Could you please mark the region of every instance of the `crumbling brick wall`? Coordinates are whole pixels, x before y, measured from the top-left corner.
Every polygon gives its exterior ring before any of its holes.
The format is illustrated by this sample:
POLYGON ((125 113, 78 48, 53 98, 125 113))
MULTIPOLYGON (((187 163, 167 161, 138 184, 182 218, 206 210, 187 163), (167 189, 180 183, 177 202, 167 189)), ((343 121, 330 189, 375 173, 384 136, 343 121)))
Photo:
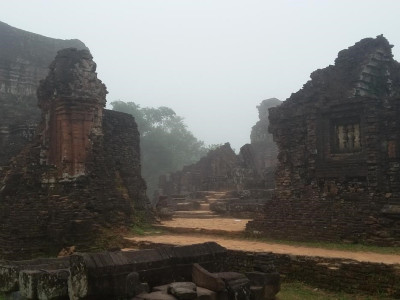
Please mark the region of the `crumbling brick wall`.
POLYGON ((278 147, 273 140, 272 134, 268 132, 269 122, 269 108, 275 107, 281 105, 281 100, 274 98, 263 100, 257 108, 259 112, 259 120, 252 128, 250 137, 251 141, 251 144, 246 146, 251 148, 253 153, 253 164, 246 164, 258 173, 258 178, 262 181, 262 185, 258 184, 259 186, 271 189, 274 188, 274 175, 277 164, 278 147))
POLYGON ((312 72, 310 81, 278 107, 270 109, 270 130, 279 148, 277 172, 275 176, 276 192, 274 201, 266 206, 264 217, 249 223, 247 229, 251 232, 277 238, 324 240, 341 240, 360 241, 384 245, 400 244, 400 160, 399 156, 400 112, 400 64, 393 60, 391 46, 384 37, 380 36, 374 39, 364 39, 347 49, 340 52, 334 66, 312 72))
POLYGON ((80 40, 63 40, 50 38, 18 29, 10 26, 4 23, 0 22, 0 71, 0 168, 8 164, 9 160, 20 152, 25 145, 33 139, 36 127, 40 120, 40 110, 37 106, 37 102, 36 91, 39 85, 39 81, 45 78, 48 72, 48 66, 54 58, 58 50, 69 47, 74 47, 80 49, 88 49, 80 40))
POLYGON ((235 175, 235 168, 239 163, 238 158, 234 151, 231 148, 230 144, 228 142, 222 146, 210 151, 206 156, 202 158, 196 163, 185 167, 180 171, 161 176, 159 187, 162 195, 173 195, 184 194, 197 191, 216 191, 236 189, 236 183, 234 179, 235 175))
POLYGON ((105 229, 110 229, 129 226, 138 211, 148 212, 150 207, 148 200, 145 195, 145 183, 140 174, 140 161, 139 134, 133 117, 126 114, 104 110, 106 88, 96 76, 96 67, 88 50, 70 49, 60 51, 51 67, 48 77, 41 85, 38 93, 43 114, 42 119, 33 142, 22 151, 1 174, 0 199, 0 257, 16 257, 20 258, 46 254, 52 251, 59 251, 62 247, 75 245, 82 250, 96 246, 92 244, 101 237, 105 229))

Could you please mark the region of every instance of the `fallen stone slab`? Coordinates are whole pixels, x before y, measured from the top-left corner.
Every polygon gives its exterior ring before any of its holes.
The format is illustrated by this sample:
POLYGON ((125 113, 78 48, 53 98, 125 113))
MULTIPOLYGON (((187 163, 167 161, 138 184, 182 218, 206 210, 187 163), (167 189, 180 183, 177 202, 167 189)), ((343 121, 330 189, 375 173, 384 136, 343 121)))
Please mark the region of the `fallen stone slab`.
POLYGON ((112 252, 75 254, 70 257, 70 271, 71 275, 68 284, 69 295, 71 300, 104 297, 126 298, 129 294, 127 282, 128 275, 133 272, 137 272, 141 282, 146 282, 151 286, 156 286, 177 281, 187 281, 191 280, 192 274, 192 264, 199 261, 213 269, 218 268, 223 264, 226 253, 226 249, 213 242, 207 242, 207 243, 176 247, 162 247, 155 249, 151 249, 136 251, 120 251, 112 252))
MULTIPOLYGON (((169 263, 170 255, 166 247, 161 249, 154 249, 138 251, 132 251, 122 252, 120 251, 112 252, 76 254, 70 257, 70 261, 71 265, 70 269, 71 275, 68 282, 68 289, 71 300, 76 299, 99 298, 100 296, 104 298, 108 297, 125 298, 132 292, 127 290, 129 288, 128 275, 134 272, 140 273, 141 270, 146 270, 147 274, 151 270, 157 269, 157 272, 153 272, 155 276, 162 276, 166 275, 166 279, 173 279, 167 274, 172 274, 172 269, 169 263)), ((141 281, 145 281, 140 274, 139 274, 141 281)))
POLYGON ((250 281, 244 274, 236 272, 226 272, 212 273, 208 271, 198 264, 193 264, 192 275, 193 281, 197 286, 202 287, 221 294, 217 296, 218 300, 226 291, 229 299, 242 300, 246 300, 250 299, 250 281))
MULTIPOLYGON (((196 288, 197 294, 197 300, 215 300, 226 299, 219 296, 221 295, 220 293, 217 297, 217 293, 208 289, 197 286, 196 288)), ((165 293, 168 293, 168 289, 170 285, 171 284, 165 284, 167 285, 156 286, 152 288, 153 293, 154 292, 157 291, 161 291, 165 293)))

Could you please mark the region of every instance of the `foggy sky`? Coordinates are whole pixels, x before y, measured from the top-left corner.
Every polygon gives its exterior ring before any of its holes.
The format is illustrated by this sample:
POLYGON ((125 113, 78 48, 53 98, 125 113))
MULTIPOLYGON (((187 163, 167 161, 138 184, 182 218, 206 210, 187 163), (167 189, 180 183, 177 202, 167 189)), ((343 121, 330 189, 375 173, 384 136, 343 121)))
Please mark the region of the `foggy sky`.
POLYGON ((400 60, 400 17, 400 0, 318 0, 314 1, 290 0, 271 1, 265 0, 124 0, 71 0, 67 1, 45 0, 1 0, 1 11, 0 20, 14 27, 51 37, 66 39, 77 38, 84 42, 90 49, 98 66, 98 75, 108 88, 107 102, 116 100, 133 101, 143 106, 169 106, 179 115, 184 117, 189 129, 195 136, 209 144, 229 142, 237 150, 244 144, 249 142, 250 130, 258 119, 256 106, 264 99, 275 97, 284 100, 303 86, 312 71, 333 64, 338 52, 365 37, 374 37, 382 33, 394 46, 393 51, 395 59, 400 60))

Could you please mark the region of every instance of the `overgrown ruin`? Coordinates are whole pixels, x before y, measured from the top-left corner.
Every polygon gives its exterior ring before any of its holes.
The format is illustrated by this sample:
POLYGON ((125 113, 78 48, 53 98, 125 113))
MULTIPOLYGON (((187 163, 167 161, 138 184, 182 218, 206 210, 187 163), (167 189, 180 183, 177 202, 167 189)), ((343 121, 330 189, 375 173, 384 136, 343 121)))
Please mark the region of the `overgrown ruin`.
POLYGON ((135 213, 144 214, 150 211, 150 206, 145 193, 146 186, 140 172, 139 134, 133 116, 104 109, 106 92, 106 87, 97 77, 95 64, 89 51, 69 48, 58 52, 46 79, 42 81, 38 90, 39 105, 42 110, 42 118, 32 143, 13 159, 8 167, 3 169, 1 176, 0 199, 0 256, 21 258, 58 251, 65 246, 75 245, 83 249, 94 247, 106 230, 127 226, 132 223, 135 213))
MULTIPOLYGON (((399 159, 400 105, 400 65, 393 58, 389 42, 382 36, 362 40, 351 47, 340 52, 333 66, 313 72, 310 80, 303 88, 281 104, 277 99, 266 100, 259 107, 260 121, 253 127, 250 144, 242 147, 239 155, 234 159, 234 152, 230 151, 229 173, 226 167, 222 168, 223 177, 218 172, 221 168, 206 168, 207 164, 219 166, 218 160, 226 156, 226 144, 197 163, 171 175, 168 180, 162 180, 160 187, 166 196, 204 190, 231 190, 242 191, 276 187, 272 201, 267 196, 264 213, 248 224, 247 229, 248 234, 283 239, 340 241, 370 243, 380 245, 400 245, 400 163, 399 159), (221 186, 206 184, 210 182, 224 182, 221 186), (269 108, 269 122, 265 117, 269 108), (274 146, 270 133, 278 148, 274 146)), ((235 199, 235 206, 239 199, 235 199)))
POLYGON ((340 52, 333 66, 313 72, 310 81, 305 84, 303 88, 277 107, 270 109, 270 130, 279 149, 277 170, 275 176, 276 189, 273 201, 266 206, 264 216, 248 224, 248 232, 274 238, 361 242, 382 245, 400 245, 400 163, 399 159, 400 107, 400 64, 393 59, 391 46, 383 36, 361 40, 353 46, 340 52))

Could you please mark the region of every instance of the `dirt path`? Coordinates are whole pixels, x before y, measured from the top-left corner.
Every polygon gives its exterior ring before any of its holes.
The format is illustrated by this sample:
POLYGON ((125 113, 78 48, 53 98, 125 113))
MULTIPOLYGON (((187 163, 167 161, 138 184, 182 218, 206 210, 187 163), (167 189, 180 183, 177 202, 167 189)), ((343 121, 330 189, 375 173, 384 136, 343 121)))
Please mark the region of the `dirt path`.
POLYGON ((214 241, 229 249, 238 250, 260 252, 271 252, 283 254, 329 257, 334 258, 342 258, 381 263, 392 264, 400 264, 400 255, 383 254, 368 252, 356 252, 337 250, 332 250, 300 246, 296 246, 263 242, 247 240, 232 237, 233 235, 238 234, 244 231, 248 219, 222 218, 219 217, 215 218, 177 218, 173 220, 162 222, 161 227, 174 233, 146 236, 127 237, 130 241, 180 245, 185 245, 210 241, 214 241), (219 234, 208 234, 213 232, 218 232, 219 234), (225 236, 220 234, 226 234, 225 236))
POLYGON ((238 250, 260 252, 271 252, 285 254, 312 256, 318 256, 336 258, 340 258, 353 259, 359 261, 364 261, 391 264, 400 264, 400 255, 381 254, 368 252, 355 252, 306 247, 300 246, 294 246, 261 242, 235 239, 212 235, 186 234, 162 234, 164 235, 148 236, 142 236, 128 237, 128 239, 137 242, 143 242, 158 243, 178 245, 184 245, 214 241, 229 249, 238 250))
POLYGON ((189 230, 203 229, 206 230, 217 230, 224 231, 228 234, 233 233, 239 233, 244 232, 246 223, 251 220, 247 219, 223 218, 207 218, 203 219, 194 217, 195 218, 178 218, 171 220, 162 222, 162 226, 166 228, 172 229, 179 228, 185 228, 189 230))

